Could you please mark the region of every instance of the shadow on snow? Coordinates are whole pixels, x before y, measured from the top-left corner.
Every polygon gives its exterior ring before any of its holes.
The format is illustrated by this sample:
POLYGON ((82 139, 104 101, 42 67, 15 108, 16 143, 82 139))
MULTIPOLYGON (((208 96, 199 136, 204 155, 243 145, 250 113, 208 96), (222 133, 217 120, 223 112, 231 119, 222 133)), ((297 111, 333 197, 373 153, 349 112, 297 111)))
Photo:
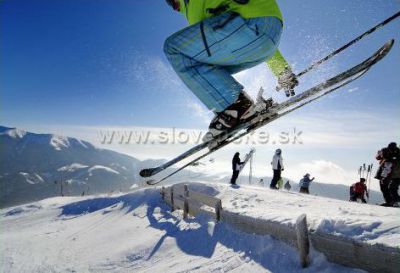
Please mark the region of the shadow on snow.
MULTIPOLYGON (((59 217, 77 217, 103 210, 103 214, 108 213, 107 209, 115 208, 128 214, 140 206, 147 205, 147 210, 146 215, 149 222, 149 226, 165 232, 165 234, 159 239, 150 252, 147 258, 148 261, 156 254, 163 244, 166 238, 174 238, 178 247, 186 254, 208 258, 212 256, 218 243, 237 253, 241 253, 241 264, 252 260, 265 268, 274 272, 286 272, 295 268, 302 272, 308 272, 310 268, 306 269, 301 269, 297 251, 292 247, 273 239, 269 236, 261 236, 243 233, 229 226, 222 223, 215 223, 205 215, 200 215, 195 218, 184 220, 180 218, 181 213, 174 215, 170 210, 169 206, 162 202, 159 192, 153 189, 147 189, 115 197, 104 197, 89 199, 72 203, 61 207, 62 211, 59 217)), ((326 270, 326 264, 319 262, 315 262, 311 271, 320 270, 326 270)), ((343 271, 343 267, 338 265, 331 267, 334 271, 343 271)), ((324 258, 318 257, 316 260, 324 261, 324 258)))

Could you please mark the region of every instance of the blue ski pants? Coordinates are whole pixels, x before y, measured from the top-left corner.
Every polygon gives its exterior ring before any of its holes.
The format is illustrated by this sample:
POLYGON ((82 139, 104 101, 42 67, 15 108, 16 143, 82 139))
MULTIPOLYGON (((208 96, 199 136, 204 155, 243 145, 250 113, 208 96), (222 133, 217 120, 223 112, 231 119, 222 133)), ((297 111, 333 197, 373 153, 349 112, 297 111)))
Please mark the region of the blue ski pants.
POLYGON ((269 59, 276 51, 282 31, 282 23, 277 17, 264 17, 245 19, 234 13, 226 13, 206 19, 199 23, 192 25, 181 30, 166 39, 164 46, 164 51, 174 70, 190 90, 212 111, 221 112, 233 103, 243 89, 242 85, 233 78, 233 74, 252 67, 269 59))

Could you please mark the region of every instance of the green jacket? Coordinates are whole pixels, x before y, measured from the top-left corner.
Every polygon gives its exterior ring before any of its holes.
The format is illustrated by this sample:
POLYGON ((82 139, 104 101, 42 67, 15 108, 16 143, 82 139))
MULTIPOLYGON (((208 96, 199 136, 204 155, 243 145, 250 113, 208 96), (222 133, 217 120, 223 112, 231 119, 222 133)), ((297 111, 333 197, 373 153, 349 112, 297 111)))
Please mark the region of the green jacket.
MULTIPOLYGON (((187 19, 190 25, 195 24, 207 18, 215 16, 207 11, 209 10, 224 5, 229 5, 228 11, 232 11, 237 13, 244 18, 248 19, 251 18, 271 16, 279 18, 283 23, 283 18, 280 10, 275 0, 251 0, 246 4, 239 4, 232 0, 179 0, 180 4, 180 11, 187 19)), ((266 62, 275 76, 279 76, 289 65, 280 52, 276 50, 275 54, 266 62)))

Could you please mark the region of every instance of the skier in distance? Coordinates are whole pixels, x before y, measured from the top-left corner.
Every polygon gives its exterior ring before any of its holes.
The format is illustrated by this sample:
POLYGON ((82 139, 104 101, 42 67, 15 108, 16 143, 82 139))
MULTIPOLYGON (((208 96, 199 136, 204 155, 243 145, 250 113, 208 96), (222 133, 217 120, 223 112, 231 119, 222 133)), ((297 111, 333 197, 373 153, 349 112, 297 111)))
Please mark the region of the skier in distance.
POLYGON ((272 159, 271 166, 272 164, 273 173, 273 177, 270 183, 270 188, 273 189, 277 189, 277 184, 278 182, 281 178, 281 172, 284 171, 283 160, 282 154, 282 150, 280 149, 276 149, 275 153, 272 159))
POLYGON ((232 160, 232 172, 233 170, 232 176, 230 182, 231 185, 236 185, 236 181, 239 175, 239 173, 244 163, 240 159, 240 153, 238 152, 236 152, 232 160))

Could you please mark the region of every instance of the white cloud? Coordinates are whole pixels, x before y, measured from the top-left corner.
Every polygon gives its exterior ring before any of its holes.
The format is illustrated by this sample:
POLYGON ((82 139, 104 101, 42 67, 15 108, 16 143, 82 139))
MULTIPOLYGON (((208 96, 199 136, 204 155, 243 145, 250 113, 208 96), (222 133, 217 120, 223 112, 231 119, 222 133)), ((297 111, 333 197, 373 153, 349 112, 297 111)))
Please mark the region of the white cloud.
POLYGON ((359 87, 353 87, 355 88, 350 88, 348 91, 348 93, 351 93, 356 91, 359 90, 359 87))
MULTIPOLYGON (((333 162, 325 160, 319 159, 297 164, 293 166, 290 166, 290 170, 286 173, 284 175, 295 181, 299 181, 306 173, 310 173, 311 177, 315 177, 315 181, 328 184, 343 184, 349 186, 359 180, 359 175, 356 170, 350 170, 346 169, 339 165, 333 162)), ((375 179, 373 178, 375 170, 372 170, 372 177, 370 177, 368 185, 374 190, 379 191, 379 185, 375 179)))
POLYGON ((204 106, 197 102, 188 101, 186 104, 186 105, 189 109, 191 114, 192 115, 197 118, 204 124, 208 125, 214 115, 212 111, 209 110, 204 106))
POLYGON ((297 181, 304 176, 305 173, 310 173, 312 177, 315 177, 316 181, 324 183, 352 184, 357 179, 356 174, 354 171, 345 170, 344 168, 330 161, 324 160, 313 160, 310 162, 306 162, 295 165, 290 167, 285 175, 294 180, 297 181))
POLYGON ((293 117, 287 117, 279 120, 279 122, 272 124, 268 129, 275 130, 282 130, 286 128, 296 128, 303 132, 302 137, 304 143, 309 148, 316 148, 324 146, 328 146, 344 148, 367 148, 371 146, 381 145, 397 137, 399 128, 398 126, 400 118, 398 116, 392 115, 382 110, 378 113, 374 113, 363 111, 326 111, 323 113, 316 113, 308 114, 304 112, 294 118, 293 117))

